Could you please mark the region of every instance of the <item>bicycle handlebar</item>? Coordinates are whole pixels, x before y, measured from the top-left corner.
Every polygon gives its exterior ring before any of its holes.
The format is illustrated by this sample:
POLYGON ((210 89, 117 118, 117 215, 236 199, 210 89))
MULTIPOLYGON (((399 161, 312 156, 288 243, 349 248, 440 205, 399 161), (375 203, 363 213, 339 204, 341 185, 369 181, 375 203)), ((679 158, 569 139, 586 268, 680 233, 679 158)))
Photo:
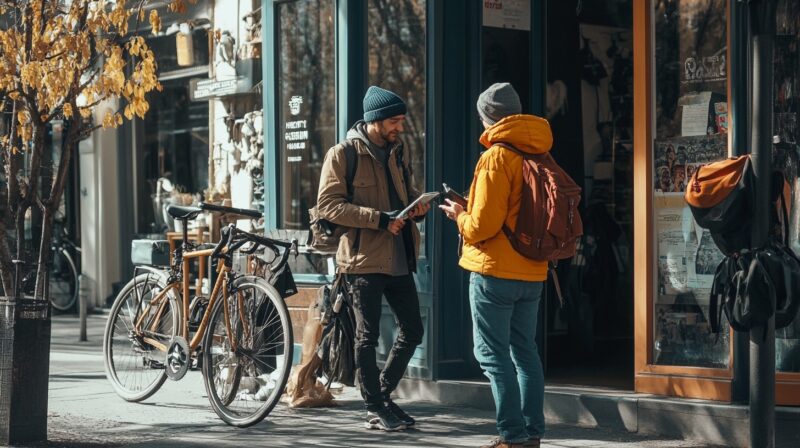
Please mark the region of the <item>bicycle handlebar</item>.
POLYGON ((242 251, 247 254, 252 254, 256 252, 259 246, 263 246, 272 250, 279 259, 278 262, 271 267, 271 272, 276 272, 288 262, 289 255, 293 252, 297 255, 298 251, 298 243, 296 239, 289 241, 278 240, 253 234, 240 229, 236 228, 234 224, 229 224, 222 232, 222 238, 215 248, 211 255, 212 258, 219 258, 224 247, 228 248, 228 253, 232 252, 240 248, 249 242, 255 243, 252 248, 242 251), (278 248, 283 248, 283 254, 278 248))
POLYGON ((210 257, 213 258, 219 258, 221 255, 222 248, 228 245, 230 241, 232 234, 232 229, 235 228, 232 223, 225 228, 221 232, 221 238, 215 247, 210 257))
POLYGON ((199 204, 199 208, 208 211, 220 213, 226 213, 235 214, 252 218, 257 219, 263 217, 262 213, 256 210, 239 208, 230 207, 212 204, 202 202, 199 204))

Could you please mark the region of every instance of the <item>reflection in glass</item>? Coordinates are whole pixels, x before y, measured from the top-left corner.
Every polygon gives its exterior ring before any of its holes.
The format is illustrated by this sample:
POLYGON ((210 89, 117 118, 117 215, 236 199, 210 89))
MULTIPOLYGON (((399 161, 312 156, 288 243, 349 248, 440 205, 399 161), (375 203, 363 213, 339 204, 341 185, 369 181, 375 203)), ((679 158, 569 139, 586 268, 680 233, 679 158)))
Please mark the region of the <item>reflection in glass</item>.
POLYGON ((276 46, 278 58, 278 146, 279 162, 281 169, 280 201, 281 209, 279 227, 285 229, 308 230, 308 209, 315 204, 322 164, 326 151, 335 144, 335 125, 334 2, 330 0, 300 0, 277 4, 278 37, 276 46))
POLYGON ((425 16, 425 0, 369 0, 368 36, 369 50, 369 84, 379 86, 397 93, 406 102, 408 111, 406 115, 405 132, 402 136, 406 153, 414 174, 414 185, 421 192, 424 185, 425 111, 426 89, 425 63, 426 51, 425 16))
POLYGON ((162 217, 156 214, 155 205, 158 191, 158 178, 167 178, 182 193, 201 194, 208 186, 208 172, 209 136, 208 121, 209 107, 207 101, 191 101, 189 94, 190 77, 161 81, 163 92, 153 92, 149 97, 150 108, 144 119, 140 172, 146 182, 139 185, 144 197, 153 198, 152 203, 139 202, 138 232, 162 232, 166 224, 162 217))
POLYGON ((726 0, 679 0, 655 2, 655 51, 656 139, 653 149, 653 196, 658 280, 653 311, 654 333, 653 355, 655 364, 723 368, 729 365, 729 332, 724 321, 719 336, 711 333, 709 326, 710 289, 716 267, 723 257, 706 231, 697 226, 683 198, 687 181, 701 165, 727 157, 727 57, 726 0))
MULTIPOLYGON (((798 126, 798 114, 800 107, 797 90, 800 86, 800 4, 795 0, 779 0, 777 10, 777 32, 774 51, 774 133, 780 137, 780 143, 776 145, 773 158, 774 167, 782 169, 790 184, 792 193, 792 206, 789 219, 789 245, 797 254, 800 249, 800 176, 800 148, 798 144, 800 133, 798 126)), ((788 372, 800 372, 800 315, 788 327, 776 330, 776 370, 788 372)))
MULTIPOLYGON (((405 123, 405 132, 401 137, 404 144, 404 155, 410 164, 413 176, 413 183, 417 190, 424 191, 425 179, 426 62, 426 0, 370 0, 368 4, 368 26, 369 84, 379 86, 397 93, 407 103, 407 111, 405 123)), ((424 221, 419 224, 423 245, 419 253, 424 254, 424 221)))

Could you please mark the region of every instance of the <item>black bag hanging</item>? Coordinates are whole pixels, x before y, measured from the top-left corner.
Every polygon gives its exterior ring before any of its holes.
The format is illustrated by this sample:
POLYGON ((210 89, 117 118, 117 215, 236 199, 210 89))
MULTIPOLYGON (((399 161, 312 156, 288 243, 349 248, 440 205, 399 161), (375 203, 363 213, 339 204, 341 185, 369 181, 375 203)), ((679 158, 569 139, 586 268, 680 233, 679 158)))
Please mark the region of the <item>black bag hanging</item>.
POLYGON ((323 304, 322 305, 324 326, 318 350, 318 355, 322 361, 321 371, 326 377, 329 385, 335 381, 351 387, 355 385, 355 330, 356 326, 350 289, 344 274, 339 273, 336 277, 332 285, 326 289, 322 295, 323 304))
POLYGON ((283 299, 290 297, 297 294, 298 290, 292 273, 288 263, 286 263, 276 272, 272 272, 268 280, 271 285, 276 288, 276 289, 283 299))

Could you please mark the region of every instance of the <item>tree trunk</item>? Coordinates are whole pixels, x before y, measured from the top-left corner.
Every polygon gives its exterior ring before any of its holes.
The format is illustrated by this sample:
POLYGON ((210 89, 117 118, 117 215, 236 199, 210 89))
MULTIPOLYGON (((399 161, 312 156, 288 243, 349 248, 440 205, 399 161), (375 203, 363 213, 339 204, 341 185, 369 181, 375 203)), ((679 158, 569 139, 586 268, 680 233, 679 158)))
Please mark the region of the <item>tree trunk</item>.
POLYGON ((12 265, 6 261, 11 259, 11 252, 7 242, 7 235, 6 224, 4 220, 0 220, 0 292, 4 295, 9 296, 13 294, 13 286, 12 265))
MULTIPOLYGON (((42 201, 40 190, 47 189, 48 197, 52 185, 40 185, 42 157, 45 149, 44 144, 45 125, 38 120, 34 120, 33 141, 30 176, 28 188, 28 197, 33 204, 42 214, 42 220, 40 238, 38 243, 39 249, 37 255, 34 300, 49 300, 45 286, 51 258, 51 243, 53 220, 55 207, 51 198, 42 201)), ((34 248, 37 243, 33 241, 34 248)))
MULTIPOLYGON (((17 147, 19 143, 16 133, 16 122, 17 102, 14 102, 11 112, 10 127, 10 141, 6 149, 6 173, 7 195, 4 199, 6 212, 0 220, 0 279, 6 295, 13 295, 13 266, 10 260, 14 259, 11 249, 8 245, 8 229, 16 229, 17 210, 20 200, 20 191, 17 175, 22 167, 22 154, 14 152, 12 148, 17 147)), ((5 105, 1 111, 5 112, 5 105)))

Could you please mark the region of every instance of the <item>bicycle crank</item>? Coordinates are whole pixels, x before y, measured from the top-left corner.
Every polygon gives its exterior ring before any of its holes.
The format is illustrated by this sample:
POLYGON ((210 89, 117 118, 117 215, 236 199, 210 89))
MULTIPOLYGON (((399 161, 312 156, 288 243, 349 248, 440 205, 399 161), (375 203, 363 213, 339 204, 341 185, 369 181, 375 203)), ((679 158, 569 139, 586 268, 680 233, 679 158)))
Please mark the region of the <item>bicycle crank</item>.
POLYGON ((172 380, 177 381, 183 378, 188 371, 191 365, 191 356, 188 344, 184 338, 176 335, 172 340, 167 351, 165 364, 167 376, 172 380))

